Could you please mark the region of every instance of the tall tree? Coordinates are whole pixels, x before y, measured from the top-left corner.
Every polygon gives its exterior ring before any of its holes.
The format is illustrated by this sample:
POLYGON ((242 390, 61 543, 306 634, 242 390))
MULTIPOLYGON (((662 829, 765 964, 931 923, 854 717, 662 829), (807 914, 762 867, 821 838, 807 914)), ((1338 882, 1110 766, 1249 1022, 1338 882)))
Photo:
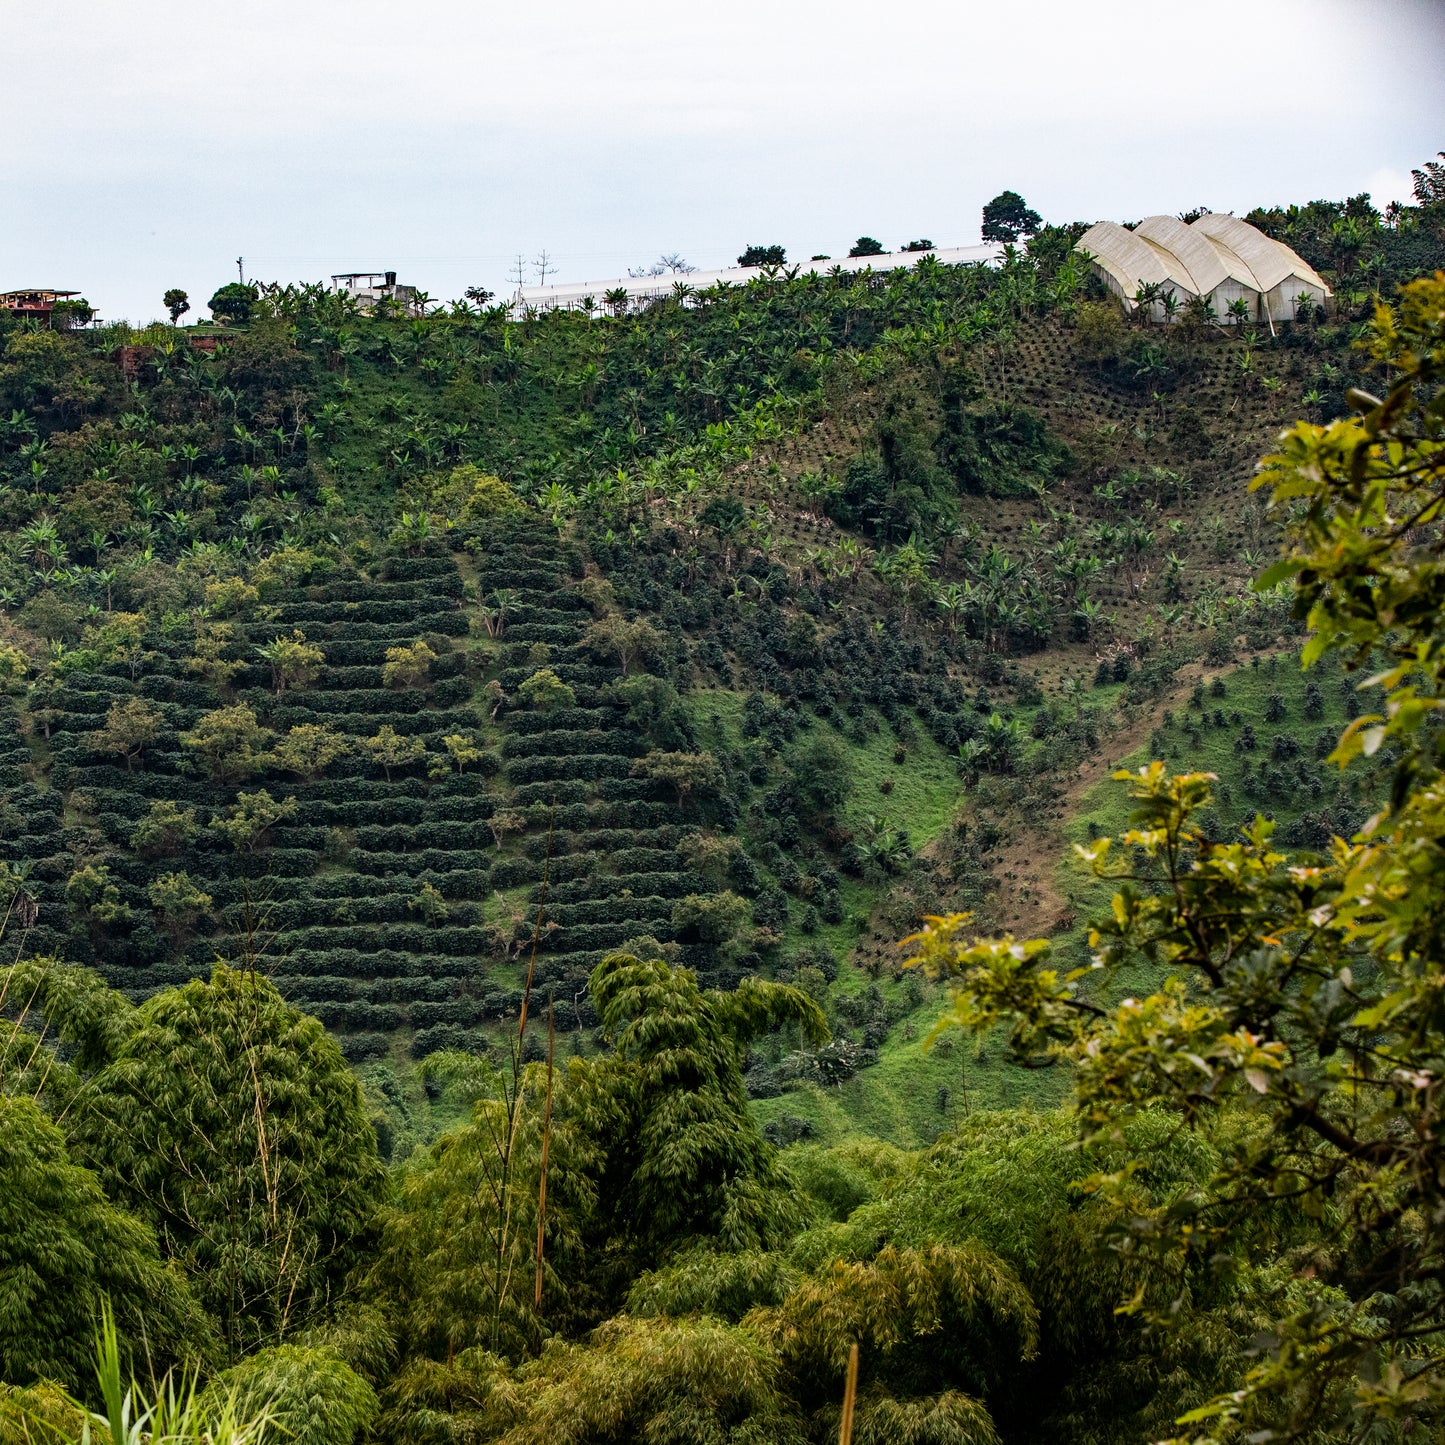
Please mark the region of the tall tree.
POLYGON ((10 985, 15 996, 31 997, 73 1057, 52 1062, 45 1087, 62 1107, 73 1155, 100 1175, 108 1195, 154 1228, 165 1250, 220 1327, 229 1354, 286 1338, 335 1297, 382 1194, 383 1174, 358 1082, 322 1025, 286 1003, 268 979, 218 966, 210 979, 161 992, 134 1009, 85 971, 42 961, 16 966, 10 985))
POLYGON ((1039 231, 1043 224, 1040 214, 1028 207, 1022 196, 1011 190, 1005 190, 984 205, 982 215, 981 237, 985 241, 1000 242, 1012 244, 1039 231))
POLYGON ((110 1301, 128 1354, 139 1357, 146 1347, 158 1367, 207 1345, 207 1323, 181 1277, 164 1266, 151 1227, 108 1200, 96 1173, 72 1161, 63 1134, 32 1098, 0 1093, 0 1379, 19 1386, 40 1379, 58 1380, 71 1389, 88 1388, 94 1355, 94 1335, 104 1301, 110 1301))

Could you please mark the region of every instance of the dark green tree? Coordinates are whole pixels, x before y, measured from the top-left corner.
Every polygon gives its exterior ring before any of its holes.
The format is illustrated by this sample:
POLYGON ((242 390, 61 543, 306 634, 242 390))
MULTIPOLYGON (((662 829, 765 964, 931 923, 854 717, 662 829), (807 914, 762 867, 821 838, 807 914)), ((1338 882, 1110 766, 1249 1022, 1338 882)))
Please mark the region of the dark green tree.
POLYGON ((71 1160, 63 1133, 31 1098, 0 1093, 0 1378, 18 1386, 42 1379, 57 1380, 73 1390, 91 1386, 95 1337, 103 1302, 109 1300, 127 1353, 137 1362, 147 1348, 159 1368, 208 1346, 208 1325, 180 1274, 163 1264, 152 1228, 106 1198, 97 1174, 71 1160))
POLYGON ((983 241, 1015 243, 1022 238, 1036 233, 1042 226, 1042 220, 1038 213, 1028 207, 1022 196, 1012 190, 1005 190, 983 206, 981 234, 983 241))
POLYGON ((220 287, 212 296, 208 304, 214 318, 221 323, 243 323, 249 320, 258 297, 258 291, 254 286, 239 282, 233 282, 220 287))
POLYGON ((796 1024, 810 1040, 821 1042, 828 1034, 818 1006, 799 989, 747 978, 732 992, 699 989, 694 973, 657 959, 644 962, 626 954, 611 954, 594 968, 588 986, 619 1059, 616 1088, 630 1116, 629 1143, 608 1162, 619 1221, 652 1249, 665 1249, 697 1235, 715 1236, 726 1249, 750 1249, 779 1241, 798 1221, 795 1202, 786 1189, 773 1152, 749 1116, 742 1074, 742 1056, 750 1041, 783 1024, 796 1024))
POLYGON ((322 1025, 286 1003, 268 979, 218 966, 210 979, 159 993, 137 1008, 103 986, 92 973, 52 962, 17 965, 10 980, 13 996, 30 997, 73 1058, 48 1065, 45 1088, 63 1116, 73 1155, 100 1175, 108 1194, 154 1228, 164 1249, 220 1326, 229 1353, 287 1337, 334 1297, 353 1262, 382 1193, 383 1173, 358 1082, 322 1025))
POLYGON ((782 245, 757 245, 749 244, 738 258, 736 263, 741 267, 784 266, 786 262, 786 251, 782 245))
POLYGON ((846 748, 834 735, 816 728, 800 742, 789 755, 788 762, 794 776, 799 797, 808 807, 821 814, 833 814, 846 800, 852 788, 851 768, 846 748))

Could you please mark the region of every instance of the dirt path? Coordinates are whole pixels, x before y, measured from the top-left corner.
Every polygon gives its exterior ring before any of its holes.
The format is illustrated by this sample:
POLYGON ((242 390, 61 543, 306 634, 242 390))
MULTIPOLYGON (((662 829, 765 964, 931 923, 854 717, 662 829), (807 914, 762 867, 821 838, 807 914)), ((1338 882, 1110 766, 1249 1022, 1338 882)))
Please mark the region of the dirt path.
POLYGON ((1063 931, 1073 923, 1073 906, 1058 890, 1056 865, 1069 847, 1063 825, 1078 812, 1083 797, 1099 783, 1110 778, 1122 759, 1141 745, 1161 722, 1164 709, 1178 706, 1181 696, 1186 698, 1197 680, 1211 681, 1222 670, 1193 663, 1178 670, 1172 691, 1142 712, 1132 723, 1103 739, 1097 753, 1070 774, 1052 811, 1061 815, 1044 823, 1017 822, 1012 839, 1001 848, 992 872, 1001 884, 994 905, 1002 927, 1022 937, 1036 937, 1063 931))

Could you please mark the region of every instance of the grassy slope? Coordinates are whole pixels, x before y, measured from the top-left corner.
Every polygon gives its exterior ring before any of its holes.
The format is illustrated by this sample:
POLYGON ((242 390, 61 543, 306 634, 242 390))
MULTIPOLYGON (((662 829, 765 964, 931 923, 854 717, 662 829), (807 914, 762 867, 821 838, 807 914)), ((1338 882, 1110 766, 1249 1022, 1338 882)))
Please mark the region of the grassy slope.
MULTIPOLYGON (((1381 786, 1380 770, 1342 775, 1316 757, 1318 738, 1335 736, 1353 714, 1353 680, 1334 669, 1305 675, 1295 656, 1287 653, 1208 674, 1223 680, 1223 697, 1206 688, 1205 711, 1225 713, 1225 726, 1203 723, 1195 747, 1185 727, 1201 719, 1201 710, 1189 705, 1190 683, 1155 710, 1160 718, 1167 707, 1175 720, 1123 754, 1103 744, 1122 769, 1135 770, 1159 756, 1171 770, 1217 773, 1215 814, 1221 834, 1228 835, 1262 811, 1282 830, 1301 815, 1335 804, 1362 806, 1381 786), (1298 738, 1307 772, 1321 784, 1317 794, 1304 782, 1273 794, 1246 781, 1244 758, 1256 773, 1280 734, 1298 738), (1305 689, 1312 680, 1320 689, 1324 710, 1320 718, 1305 717, 1305 689), (1284 718, 1268 722, 1267 709, 1272 693, 1284 700, 1284 718), (1251 752, 1240 747, 1245 725, 1252 726, 1257 743, 1251 752)), ((1068 1088, 1065 1070, 1030 1071, 1009 1063, 998 1039, 974 1040, 944 1033, 928 1046, 931 1027, 943 1007, 942 992, 931 987, 924 1005, 894 1026, 876 1064, 834 1090, 810 1086, 753 1104, 755 1114, 764 1124, 791 1116, 808 1122, 818 1137, 831 1142, 857 1133, 875 1135, 906 1146, 928 1142, 944 1130, 963 1108, 990 1108, 1030 1102, 1042 1106, 1057 1102, 1068 1088)), ((1101 835, 1119 836, 1129 825, 1128 785, 1104 777, 1070 798, 1057 851, 1034 862, 1073 911, 1075 923, 1052 937, 1056 955, 1069 964, 1086 956, 1088 921, 1107 911, 1113 886, 1090 875, 1072 847, 1101 835)), ((860 987, 867 981, 861 969, 849 964, 840 975, 839 988, 860 987)), ((1295 758, 1283 765, 1283 776, 1293 777, 1295 758)))

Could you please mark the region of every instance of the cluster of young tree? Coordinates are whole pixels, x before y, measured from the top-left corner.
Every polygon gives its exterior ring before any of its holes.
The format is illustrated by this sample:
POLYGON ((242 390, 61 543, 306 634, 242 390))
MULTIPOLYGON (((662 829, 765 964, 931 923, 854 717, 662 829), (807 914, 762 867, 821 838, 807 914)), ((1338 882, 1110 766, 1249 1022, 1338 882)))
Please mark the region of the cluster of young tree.
MULTIPOLYGON (((706 993, 663 960, 613 955, 592 974, 591 991, 614 1046, 603 1058, 522 1062, 526 1015, 500 1068, 472 1055, 436 1055, 427 1071, 471 1116, 389 1177, 382 1168, 356 1081, 320 1026, 283 1002, 265 978, 224 970, 133 1007, 85 971, 39 959, 8 970, 0 1143, 0 1249, 24 1265, 0 1300, 0 1423, 19 1439, 78 1442, 89 1410, 134 1416, 179 1387, 192 1419, 172 1440, 285 1438, 339 1445, 361 1436, 401 1442, 619 1438, 820 1441, 836 1436, 849 1348, 862 1346, 853 1438, 1129 1440, 1159 1429, 1238 1368, 1241 1304, 1229 1286, 1206 1286, 1191 1304, 1186 1342, 1113 1312, 1121 1292, 1151 1288, 1145 1268, 1113 1258, 1092 1239, 1111 1211, 1077 1196, 1080 1159, 1067 1116, 999 1115, 977 1121, 918 1157, 871 1144, 777 1154, 748 1116, 741 1067, 748 1044, 778 1027, 814 1044, 826 1037, 821 1012, 800 988, 750 981, 731 993, 706 993), (96 1333, 114 1329, 100 1379, 93 1372, 96 1333)), ((1143 1117, 1094 1157, 1099 1167, 1146 1147, 1159 1188, 1205 1179, 1216 1155, 1174 1147, 1165 1117, 1143 1117)))

